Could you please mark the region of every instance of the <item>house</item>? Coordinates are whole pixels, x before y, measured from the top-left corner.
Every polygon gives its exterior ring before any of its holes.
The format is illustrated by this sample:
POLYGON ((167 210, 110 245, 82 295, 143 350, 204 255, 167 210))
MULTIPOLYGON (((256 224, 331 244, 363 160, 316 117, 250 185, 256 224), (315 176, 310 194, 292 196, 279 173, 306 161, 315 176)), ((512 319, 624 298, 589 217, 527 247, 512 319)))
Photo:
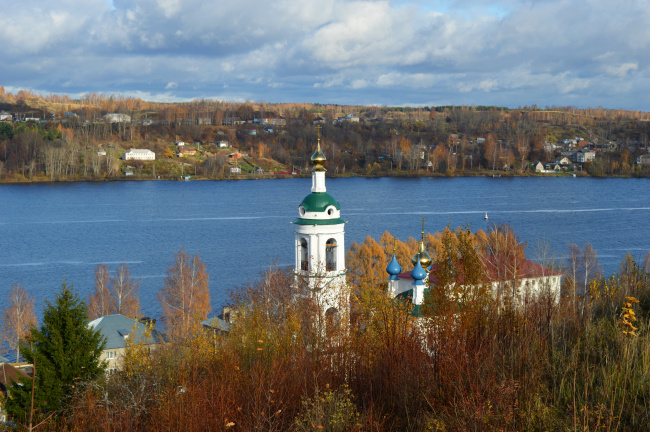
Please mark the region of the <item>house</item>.
POLYGON ((3 110, 4 111, 0 111, 0 122, 4 121, 9 122, 10 122, 13 120, 13 116, 9 113, 3 110))
POLYGON ((650 166, 650 154, 644 154, 637 157, 637 164, 641 165, 650 166))
MULTIPOLYGON (((223 313, 219 316, 210 317, 200 322, 204 329, 209 331, 217 335, 227 334, 231 330, 231 325, 230 321, 225 319, 225 315, 223 313)), ((228 309, 227 307, 223 310, 228 309)))
POLYGON ((14 382, 16 382, 22 378, 30 378, 29 376, 8 362, 6 358, 0 357, 0 425, 8 421, 7 416, 1 401, 8 396, 10 386, 14 382))
POLYGON ((554 164, 557 164, 561 166, 567 166, 571 164, 571 160, 567 157, 562 157, 554 161, 554 164))
POLYGON ((280 126, 284 126, 286 125, 286 121, 284 118, 280 117, 281 118, 268 118, 260 119, 262 120, 257 122, 266 125, 280 126))
POLYGON ((179 147, 178 152, 178 156, 181 157, 193 156, 197 154, 197 149, 193 148, 185 147, 179 147))
POLYGON ((575 161, 578 163, 584 163, 593 161, 595 158, 595 152, 591 150, 584 150, 584 149, 577 152, 576 153, 575 161))
POLYGON ((150 350, 165 342, 164 335, 150 326, 145 325, 143 322, 135 320, 119 314, 114 314, 98 318, 88 323, 88 326, 100 332, 106 343, 99 360, 107 362, 107 373, 114 373, 122 367, 127 344, 128 341, 145 344, 150 350))
POLYGON ((544 166, 540 161, 537 161, 534 165, 533 163, 533 168, 535 171, 536 172, 542 173, 545 171, 544 166))
POLYGON ((129 115, 120 113, 110 113, 103 116, 104 120, 108 123, 129 123, 131 122, 131 118, 129 115))
POLYGON ((175 144, 177 147, 181 147, 185 145, 185 142, 183 141, 176 141, 175 144))
POLYGON ((153 151, 146 149, 131 149, 123 153, 123 160, 155 160, 155 154, 153 151))
POLYGON ((97 155, 100 156, 106 156, 106 151, 102 149, 101 149, 97 151, 97 155))
POLYGON ((229 147, 229 143, 226 141, 220 141, 217 143, 217 147, 220 148, 227 148, 229 147))

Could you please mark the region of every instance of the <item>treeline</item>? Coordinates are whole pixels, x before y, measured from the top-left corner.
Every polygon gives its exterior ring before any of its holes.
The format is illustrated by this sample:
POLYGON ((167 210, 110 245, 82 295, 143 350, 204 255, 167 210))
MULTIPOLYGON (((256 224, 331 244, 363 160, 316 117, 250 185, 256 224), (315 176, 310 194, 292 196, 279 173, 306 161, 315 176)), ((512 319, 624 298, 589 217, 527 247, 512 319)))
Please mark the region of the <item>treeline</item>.
MULTIPOLYGON (((647 153, 650 113, 596 108, 580 109, 573 107, 528 107, 518 108, 458 106, 405 108, 250 102, 239 103, 199 99, 188 103, 156 103, 115 95, 88 94, 77 100, 58 95, 40 96, 28 92, 6 93, 0 86, 0 108, 29 117, 38 115, 43 123, 16 126, 9 123, 0 123, 0 179, 33 180, 35 176, 51 180, 113 178, 123 175, 120 171, 119 151, 107 151, 106 157, 97 156, 97 149, 147 148, 156 152, 158 159, 175 160, 175 154, 164 154, 177 139, 202 145, 223 141, 247 154, 273 159, 281 164, 298 169, 306 168, 316 140, 315 123, 321 124, 328 169, 331 174, 382 175, 474 175, 506 170, 513 174, 529 173, 533 162, 551 162, 560 157, 560 150, 548 145, 579 136, 596 146, 596 159, 576 169, 590 175, 648 176, 650 171, 649 165, 636 165, 636 157, 647 153), (123 113, 131 119, 112 123, 103 117, 107 113, 123 113), (29 130, 40 130, 47 133, 29 134, 29 130)), ((209 150, 189 160, 192 167, 206 178, 223 178, 222 169, 213 169, 216 153, 209 150)))
MULTIPOLYGON (((387 298, 384 265, 394 251, 409 259, 415 240, 391 243, 390 233, 378 242, 371 239, 350 249, 350 289, 340 300, 341 320, 333 320, 321 310, 318 294, 309 292, 290 270, 272 269, 260 275, 259 280, 232 292, 232 307, 236 311, 229 336, 219 336, 196 329, 173 338, 163 347, 152 352, 134 343, 128 350, 123 371, 109 378, 75 382, 60 408, 40 428, 46 430, 220 430, 308 431, 392 430, 650 430, 650 265, 627 256, 616 274, 606 277, 595 271, 596 253, 589 247, 571 247, 570 258, 565 261, 567 294, 557 302, 546 296, 526 297, 518 305, 483 290, 459 303, 433 283, 423 309, 424 318, 413 318, 411 304, 387 298), (582 293, 575 287, 584 284, 588 289, 582 293), (363 275, 377 275, 377 283, 363 275)), ((525 248, 513 233, 502 227, 486 233, 472 234, 462 228, 429 237, 434 263, 452 274, 469 270, 484 246, 510 250, 513 259, 521 259, 525 248)), ((39 412, 43 419, 52 412, 39 412)))

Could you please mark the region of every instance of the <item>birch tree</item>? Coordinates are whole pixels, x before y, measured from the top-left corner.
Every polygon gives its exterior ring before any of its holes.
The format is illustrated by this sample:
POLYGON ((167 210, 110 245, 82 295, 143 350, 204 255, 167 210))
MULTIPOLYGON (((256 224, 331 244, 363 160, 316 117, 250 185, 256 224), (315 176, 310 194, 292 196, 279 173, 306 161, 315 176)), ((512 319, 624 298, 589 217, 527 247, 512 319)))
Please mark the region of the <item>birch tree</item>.
POLYGON ((34 297, 30 296, 19 284, 13 286, 11 291, 7 297, 7 305, 4 310, 3 317, 3 335, 10 348, 16 351, 16 362, 18 362, 20 357, 20 343, 29 332, 31 327, 37 325, 37 321, 34 310, 34 297))
POLYGON ((210 311, 209 277, 206 271, 205 265, 198 255, 191 256, 181 248, 175 255, 173 264, 167 271, 167 276, 164 281, 164 285, 158 295, 158 299, 163 309, 163 317, 172 333, 181 336, 186 335, 195 323, 205 319, 210 311))
POLYGON ((131 278, 129 269, 127 264, 123 262, 117 269, 115 274, 112 278, 110 284, 110 290, 115 302, 115 313, 121 314, 128 317, 132 318, 140 315, 140 304, 138 296, 140 282, 131 278))
POLYGON ((110 274, 107 265, 99 264, 95 271, 95 291, 89 295, 88 304, 88 311, 89 319, 93 320, 97 318, 115 313, 116 302, 109 289, 110 274))

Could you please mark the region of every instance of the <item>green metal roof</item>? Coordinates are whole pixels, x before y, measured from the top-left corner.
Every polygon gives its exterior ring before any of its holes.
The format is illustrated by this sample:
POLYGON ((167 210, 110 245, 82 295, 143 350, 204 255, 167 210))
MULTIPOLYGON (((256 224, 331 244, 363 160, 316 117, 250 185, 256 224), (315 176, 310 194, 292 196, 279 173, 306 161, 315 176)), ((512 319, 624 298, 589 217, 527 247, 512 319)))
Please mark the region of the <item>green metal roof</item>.
MULTIPOLYGON (((409 290, 403 292, 395 296, 395 299, 400 299, 398 300, 409 302, 407 303, 412 303, 413 293, 413 289, 409 289, 409 290)), ((420 315, 421 305, 415 305, 414 303, 412 310, 410 314, 416 318, 420 317, 420 315)))
POLYGON ((346 222, 341 218, 329 219, 302 219, 300 218, 293 221, 294 224, 301 225, 331 225, 342 224, 346 222))
POLYGON ((335 207, 338 210, 340 210, 340 205, 332 196, 327 193, 323 192, 313 192, 304 198, 301 204, 307 212, 324 212, 330 205, 335 207))

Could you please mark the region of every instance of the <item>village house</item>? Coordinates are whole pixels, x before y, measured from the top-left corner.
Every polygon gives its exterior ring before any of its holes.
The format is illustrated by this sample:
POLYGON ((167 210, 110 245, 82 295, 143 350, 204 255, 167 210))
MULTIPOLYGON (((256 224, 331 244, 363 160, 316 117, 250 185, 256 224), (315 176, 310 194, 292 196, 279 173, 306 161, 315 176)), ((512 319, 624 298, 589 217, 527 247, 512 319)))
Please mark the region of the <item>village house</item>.
POLYGON ((577 152, 576 153, 575 162, 580 163, 584 163, 593 161, 595 158, 596 154, 595 152, 591 150, 586 150, 584 149, 577 152))
POLYGON ((2 400, 8 396, 9 388, 13 382, 16 382, 22 378, 30 378, 28 375, 8 362, 6 358, 0 356, 0 425, 7 421, 7 415, 2 404, 2 400))
POLYGON ((150 350, 154 349, 165 342, 164 335, 151 326, 149 327, 142 322, 129 318, 120 314, 114 314, 98 318, 88 323, 88 326, 100 332, 106 342, 104 349, 101 354, 100 361, 107 361, 107 366, 106 370, 108 374, 114 373, 122 367, 126 349, 128 342, 145 344, 150 350))
POLYGON ((0 111, 0 122, 10 122, 13 120, 13 116, 9 113, 3 110, 4 111, 0 111))
POLYGON ((181 157, 193 156, 197 154, 197 150, 196 148, 184 147, 179 147, 178 150, 178 156, 181 157))
POLYGON ((650 166, 650 154, 644 154, 637 157, 637 164, 641 165, 650 166))

